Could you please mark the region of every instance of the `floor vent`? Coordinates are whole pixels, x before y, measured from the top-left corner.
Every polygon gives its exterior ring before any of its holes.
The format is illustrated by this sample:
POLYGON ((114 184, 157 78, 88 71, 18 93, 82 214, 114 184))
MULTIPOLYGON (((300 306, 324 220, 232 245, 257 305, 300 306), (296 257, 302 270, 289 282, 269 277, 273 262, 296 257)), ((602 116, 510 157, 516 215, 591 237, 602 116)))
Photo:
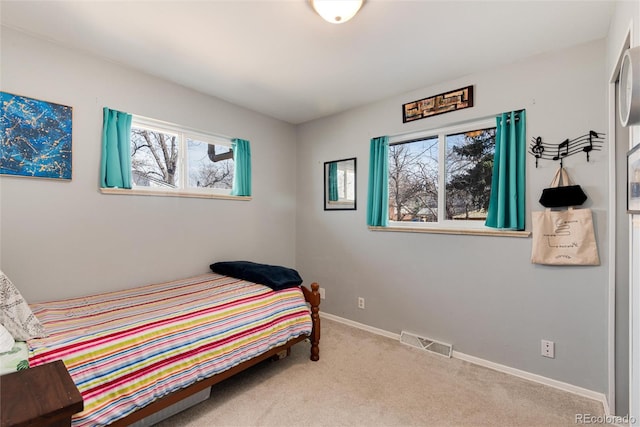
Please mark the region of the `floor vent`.
POLYGON ((405 331, 402 331, 400 337, 400 342, 407 345, 423 350, 436 354, 450 358, 452 351, 452 345, 450 344, 443 343, 427 338, 421 337, 405 331))

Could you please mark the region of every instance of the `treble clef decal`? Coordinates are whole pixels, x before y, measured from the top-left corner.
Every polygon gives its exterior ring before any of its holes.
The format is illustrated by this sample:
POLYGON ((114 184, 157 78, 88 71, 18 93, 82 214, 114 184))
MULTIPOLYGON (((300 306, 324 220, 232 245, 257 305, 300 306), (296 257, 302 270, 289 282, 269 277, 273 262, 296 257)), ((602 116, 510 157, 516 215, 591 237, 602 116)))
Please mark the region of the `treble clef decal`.
POLYGON ((534 155, 536 159, 536 167, 538 167, 538 159, 541 158, 544 152, 544 148, 542 144, 542 138, 540 137, 536 137, 535 140, 535 144, 531 147, 531 151, 534 155))

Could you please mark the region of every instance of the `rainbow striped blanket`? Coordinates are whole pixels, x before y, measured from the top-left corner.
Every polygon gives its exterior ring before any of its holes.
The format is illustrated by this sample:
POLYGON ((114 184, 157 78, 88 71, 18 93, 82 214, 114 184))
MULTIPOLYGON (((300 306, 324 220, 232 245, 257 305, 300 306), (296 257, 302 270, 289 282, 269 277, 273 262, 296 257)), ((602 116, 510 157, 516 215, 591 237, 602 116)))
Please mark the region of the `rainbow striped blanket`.
POLYGON ((62 358, 84 399, 84 411, 74 416, 72 425, 76 427, 106 425, 176 390, 226 370, 303 334, 310 334, 312 326, 309 311, 299 287, 275 292, 268 287, 216 274, 207 274, 191 278, 92 296, 30 305, 33 311, 49 334, 48 338, 29 340, 29 364, 35 366, 62 358))

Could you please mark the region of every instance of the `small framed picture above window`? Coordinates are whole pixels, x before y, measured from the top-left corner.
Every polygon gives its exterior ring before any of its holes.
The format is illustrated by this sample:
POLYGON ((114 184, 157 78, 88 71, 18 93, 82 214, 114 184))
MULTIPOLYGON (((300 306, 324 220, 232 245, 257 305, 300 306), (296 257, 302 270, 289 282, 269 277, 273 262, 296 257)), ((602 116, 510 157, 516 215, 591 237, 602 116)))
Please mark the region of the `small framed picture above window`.
POLYGON ((449 112, 474 107, 473 85, 462 88, 421 99, 409 103, 403 104, 403 123, 414 121, 449 112))
POLYGON ((627 211, 631 214, 640 214, 640 142, 627 154, 627 211))

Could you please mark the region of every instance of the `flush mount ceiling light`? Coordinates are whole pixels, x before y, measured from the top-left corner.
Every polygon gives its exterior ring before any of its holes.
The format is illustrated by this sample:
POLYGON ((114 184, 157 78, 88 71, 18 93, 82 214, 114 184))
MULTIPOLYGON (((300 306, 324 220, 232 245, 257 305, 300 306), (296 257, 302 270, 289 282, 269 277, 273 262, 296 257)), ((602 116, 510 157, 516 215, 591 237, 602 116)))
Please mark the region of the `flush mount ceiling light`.
POLYGON ((328 22, 335 24, 338 24, 346 22, 353 18, 360 9, 364 2, 364 0, 309 0, 315 11, 324 19, 328 22))

